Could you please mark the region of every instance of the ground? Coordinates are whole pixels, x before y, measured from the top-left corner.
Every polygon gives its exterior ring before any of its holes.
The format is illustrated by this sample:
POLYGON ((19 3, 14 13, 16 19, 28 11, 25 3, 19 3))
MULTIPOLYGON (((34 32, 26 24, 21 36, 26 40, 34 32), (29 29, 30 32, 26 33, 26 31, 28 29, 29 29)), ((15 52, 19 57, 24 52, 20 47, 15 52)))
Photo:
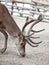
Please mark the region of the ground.
MULTIPOLYGON (((14 38, 9 36, 8 43, 8 47, 5 53, 3 54, 0 53, 0 65, 49 65, 49 23, 45 23, 41 22, 37 25, 36 25, 34 29, 38 30, 44 28, 45 30, 45 31, 35 34, 35 36, 39 36, 41 38, 34 40, 33 38, 33 41, 37 42, 42 40, 43 41, 39 46, 35 48, 33 47, 34 48, 30 47, 27 43, 26 46, 26 56, 25 57, 21 57, 19 54, 18 50, 15 44, 17 42, 15 38, 14 40, 14 38)), ((18 26, 22 28, 25 22, 25 19, 22 19, 14 17, 15 21, 17 22, 18 26)), ((0 33, 0 49, 4 43, 4 38, 3 34, 0 33)), ((26 30, 27 30, 27 29, 26 28, 26 30)))

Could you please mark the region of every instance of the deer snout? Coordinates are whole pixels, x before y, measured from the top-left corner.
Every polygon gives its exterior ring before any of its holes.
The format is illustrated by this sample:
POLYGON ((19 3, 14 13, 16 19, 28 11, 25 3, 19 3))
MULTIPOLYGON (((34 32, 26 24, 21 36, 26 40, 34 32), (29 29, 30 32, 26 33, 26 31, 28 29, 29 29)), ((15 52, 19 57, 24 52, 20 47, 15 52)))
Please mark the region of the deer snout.
POLYGON ((26 56, 25 55, 25 43, 21 43, 19 46, 19 52, 22 57, 26 56))
POLYGON ((19 52, 22 57, 26 56, 25 55, 25 54, 24 50, 20 50, 19 52))

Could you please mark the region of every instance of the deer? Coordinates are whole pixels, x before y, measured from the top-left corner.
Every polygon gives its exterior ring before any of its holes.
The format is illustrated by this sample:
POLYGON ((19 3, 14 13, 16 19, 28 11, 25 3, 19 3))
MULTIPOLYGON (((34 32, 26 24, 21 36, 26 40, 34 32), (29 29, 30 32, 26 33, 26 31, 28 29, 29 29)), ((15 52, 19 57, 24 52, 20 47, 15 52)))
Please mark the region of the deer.
POLYGON ((40 37, 35 37, 31 36, 35 34, 33 33, 38 33, 39 32, 44 31, 44 29, 37 31, 36 31, 32 29, 34 26, 35 25, 41 21, 42 21, 42 17, 41 13, 36 21, 33 19, 30 20, 30 22, 28 17, 26 18, 26 22, 23 27, 21 32, 20 28, 18 26, 9 12, 7 8, 4 4, 0 3, 0 31, 5 37, 5 41, 4 46, 1 50, 1 53, 4 53, 5 52, 7 48, 8 34, 9 32, 9 35, 17 38, 19 42, 18 43, 18 50, 21 56, 24 57, 25 55, 25 47, 27 42, 30 46, 34 47, 38 47, 41 42, 42 44, 42 41, 36 42, 35 43, 32 39, 36 38, 34 39, 38 38, 40 37), (26 36, 24 32, 26 27, 31 23, 34 22, 31 26, 29 30, 28 29, 28 34, 26 36), (32 33, 30 33, 31 31, 32 33), (8 33, 7 34, 7 32, 8 32, 8 33))

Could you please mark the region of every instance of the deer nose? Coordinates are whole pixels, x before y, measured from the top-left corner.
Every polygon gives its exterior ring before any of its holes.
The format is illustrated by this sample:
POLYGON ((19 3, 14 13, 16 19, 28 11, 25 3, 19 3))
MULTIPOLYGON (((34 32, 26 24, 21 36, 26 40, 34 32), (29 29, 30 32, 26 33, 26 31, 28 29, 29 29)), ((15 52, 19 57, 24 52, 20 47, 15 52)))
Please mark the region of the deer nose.
POLYGON ((22 57, 25 57, 25 51, 24 50, 20 50, 19 52, 22 57))
POLYGON ((24 55, 21 56, 24 57, 25 57, 25 53, 24 55))
POLYGON ((19 54, 23 57, 25 57, 25 54, 21 54, 21 53, 19 54))

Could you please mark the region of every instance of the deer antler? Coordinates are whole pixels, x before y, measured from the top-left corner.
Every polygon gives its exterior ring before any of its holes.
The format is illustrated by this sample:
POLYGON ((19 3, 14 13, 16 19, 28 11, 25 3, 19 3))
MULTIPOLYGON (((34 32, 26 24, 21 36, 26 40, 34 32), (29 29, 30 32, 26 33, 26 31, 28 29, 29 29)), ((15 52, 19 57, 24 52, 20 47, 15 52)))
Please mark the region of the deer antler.
POLYGON ((27 21, 24 26, 22 30, 23 33, 27 25, 33 22, 34 22, 31 26, 29 30, 28 31, 28 35, 26 37, 26 41, 29 45, 33 47, 37 47, 39 43, 42 43, 42 41, 38 42, 37 43, 32 41, 31 38, 35 39, 40 37, 32 37, 33 34, 36 33, 46 30, 44 29, 37 31, 36 31, 32 29, 34 25, 35 25, 41 21, 42 21, 42 18, 43 20, 41 13, 36 21, 33 19, 28 22, 28 18, 29 20, 28 16, 26 20, 27 21), (34 45, 30 44, 33 43, 34 45), (32 32, 31 34, 29 33, 32 32), (37 45, 35 45, 35 44, 36 44, 37 45))
POLYGON ((37 31, 36 31, 32 29, 35 25, 41 21, 42 21, 43 17, 42 19, 42 14, 40 14, 37 20, 37 21, 34 22, 28 31, 28 36, 30 32, 30 31, 34 33, 36 33, 44 31, 46 29, 44 29, 37 31))
POLYGON ((26 20, 26 22, 22 29, 22 32, 24 32, 24 30, 28 24, 29 24, 35 21, 36 20, 31 19, 33 20, 28 21, 29 17, 27 17, 26 20))

